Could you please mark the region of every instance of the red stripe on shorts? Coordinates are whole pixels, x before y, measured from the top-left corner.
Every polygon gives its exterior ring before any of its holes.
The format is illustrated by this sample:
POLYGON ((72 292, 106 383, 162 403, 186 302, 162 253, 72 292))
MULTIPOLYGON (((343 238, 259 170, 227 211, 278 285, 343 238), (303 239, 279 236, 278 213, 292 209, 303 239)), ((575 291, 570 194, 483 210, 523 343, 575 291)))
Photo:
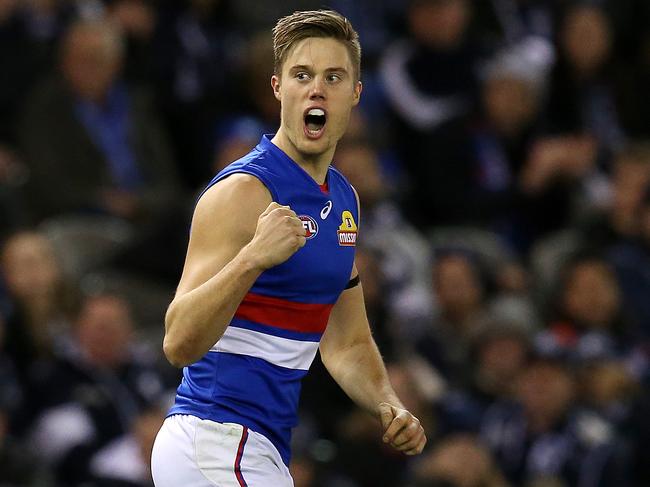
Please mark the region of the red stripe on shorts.
POLYGON ((248 487, 246 481, 245 481, 241 472, 241 460, 243 455, 244 447, 248 437, 248 428, 244 426, 243 428, 242 437, 240 441, 235 462, 234 469, 236 477, 239 483, 240 487, 248 487))

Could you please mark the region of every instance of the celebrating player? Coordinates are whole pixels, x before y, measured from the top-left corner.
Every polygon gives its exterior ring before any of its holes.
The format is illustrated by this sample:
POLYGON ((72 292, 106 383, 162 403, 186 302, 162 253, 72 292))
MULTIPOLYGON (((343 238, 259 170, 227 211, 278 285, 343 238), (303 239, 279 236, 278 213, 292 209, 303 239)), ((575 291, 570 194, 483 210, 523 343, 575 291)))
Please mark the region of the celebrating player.
POLYGON ((164 352, 172 364, 185 367, 175 402, 157 438, 153 451, 152 470, 156 487, 205 486, 291 487, 293 482, 289 473, 291 427, 296 425, 300 384, 318 350, 329 373, 357 404, 377 417, 384 429, 383 440, 408 455, 420 454, 427 440, 417 418, 405 409, 389 383, 383 362, 371 335, 354 258, 359 224, 359 207, 356 193, 343 176, 330 166, 336 146, 347 127, 351 110, 359 102, 362 86, 360 79, 360 47, 357 35, 347 19, 332 11, 297 12, 281 19, 274 28, 275 71, 270 84, 281 106, 281 125, 275 136, 265 136, 249 154, 220 171, 201 196, 195 209, 185 265, 177 291, 166 315, 164 352))

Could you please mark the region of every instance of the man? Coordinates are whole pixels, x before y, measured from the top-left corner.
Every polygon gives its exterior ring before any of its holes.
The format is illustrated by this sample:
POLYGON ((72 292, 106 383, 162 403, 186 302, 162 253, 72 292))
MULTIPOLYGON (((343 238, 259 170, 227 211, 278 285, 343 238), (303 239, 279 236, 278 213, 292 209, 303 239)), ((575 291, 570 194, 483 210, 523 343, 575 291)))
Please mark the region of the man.
POLYGON ((168 215, 170 206, 179 192, 174 162, 170 157, 169 141, 154 109, 151 94, 144 88, 132 85, 121 78, 125 59, 124 40, 120 29, 105 20, 77 20, 67 29, 61 43, 59 72, 36 87, 26 102, 18 129, 21 150, 29 170, 29 177, 25 187, 25 195, 33 217, 38 221, 55 216, 99 213, 128 221, 140 226, 144 222, 157 221, 168 215))
POLYGON ((356 192, 330 164, 338 141, 345 132, 352 107, 358 103, 361 92, 359 38, 347 20, 333 11, 298 12, 280 20, 274 29, 275 72, 270 82, 281 107, 281 126, 273 138, 264 137, 253 151, 218 174, 199 200, 195 210, 186 262, 176 295, 167 312, 164 352, 172 364, 186 367, 175 403, 157 438, 153 451, 152 472, 156 486, 208 486, 289 487, 293 485, 288 469, 290 432, 295 425, 300 383, 318 349, 329 372, 354 401, 381 420, 385 442, 410 455, 422 452, 426 439, 418 420, 404 408, 390 385, 382 360, 370 333, 354 258, 359 217, 356 192))

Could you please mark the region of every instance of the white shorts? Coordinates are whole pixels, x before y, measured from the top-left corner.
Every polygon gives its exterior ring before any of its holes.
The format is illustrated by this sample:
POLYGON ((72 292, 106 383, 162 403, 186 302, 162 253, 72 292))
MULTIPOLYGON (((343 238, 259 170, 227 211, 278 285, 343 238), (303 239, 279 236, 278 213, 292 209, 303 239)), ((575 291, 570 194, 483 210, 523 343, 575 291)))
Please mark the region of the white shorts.
POLYGON ((276 447, 264 436, 238 424, 228 423, 220 423, 188 415, 174 415, 167 418, 157 436, 153 448, 151 464, 155 487, 293 487, 293 480, 276 447))

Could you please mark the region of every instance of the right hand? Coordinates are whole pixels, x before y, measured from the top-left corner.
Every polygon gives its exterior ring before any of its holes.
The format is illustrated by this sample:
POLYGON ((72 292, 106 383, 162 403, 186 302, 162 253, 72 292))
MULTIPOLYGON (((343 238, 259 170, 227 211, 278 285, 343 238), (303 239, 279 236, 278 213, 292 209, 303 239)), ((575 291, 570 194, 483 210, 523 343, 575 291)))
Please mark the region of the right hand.
POLYGON ((306 231, 301 221, 289 206, 283 206, 275 202, 271 202, 264 212, 259 216, 255 233, 247 247, 248 251, 260 268, 267 269, 283 263, 288 259, 298 250, 306 244, 306 231))

